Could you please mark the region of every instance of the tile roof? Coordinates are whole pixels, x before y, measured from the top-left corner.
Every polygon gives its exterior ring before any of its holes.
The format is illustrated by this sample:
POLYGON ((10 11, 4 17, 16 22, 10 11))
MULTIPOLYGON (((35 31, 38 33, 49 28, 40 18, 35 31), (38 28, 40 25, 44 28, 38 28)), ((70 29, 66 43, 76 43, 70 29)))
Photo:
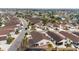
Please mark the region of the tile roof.
POLYGON ((34 31, 32 32, 31 33, 32 39, 29 39, 29 44, 31 44, 29 45, 34 44, 38 42, 43 39, 48 39, 50 38, 43 33, 37 32, 38 31, 34 31))
POLYGON ((79 32, 77 31, 75 31, 71 33, 78 35, 79 37, 79 32))
POLYGON ((45 35, 47 34, 45 33, 40 32, 36 31, 32 31, 34 32, 31 32, 31 34, 34 40, 35 39, 49 39, 49 37, 45 35))
POLYGON ((0 35, 4 35, 9 33, 15 30, 14 29, 18 23, 19 25, 20 23, 21 22, 17 19, 19 18, 17 18, 13 16, 13 18, 11 15, 10 20, 11 21, 7 22, 7 23, 4 27, 0 28, 0 35))
POLYGON ((20 23, 19 19, 13 16, 14 17, 10 17, 9 16, 10 20, 6 25, 7 26, 12 26, 20 23))
POLYGON ((5 35, 4 37, 0 37, 0 42, 2 40, 6 40, 7 37, 5 35))
POLYGON ((57 42, 61 41, 61 40, 65 39, 65 36, 64 36, 57 32, 53 32, 49 31, 46 33, 57 42))
POLYGON ((65 31, 61 31, 59 32, 73 41, 75 42, 79 42, 79 36, 76 35, 71 32, 65 31))
POLYGON ((35 24, 40 22, 42 20, 40 18, 34 17, 36 18, 31 17, 27 17, 31 22, 35 24))

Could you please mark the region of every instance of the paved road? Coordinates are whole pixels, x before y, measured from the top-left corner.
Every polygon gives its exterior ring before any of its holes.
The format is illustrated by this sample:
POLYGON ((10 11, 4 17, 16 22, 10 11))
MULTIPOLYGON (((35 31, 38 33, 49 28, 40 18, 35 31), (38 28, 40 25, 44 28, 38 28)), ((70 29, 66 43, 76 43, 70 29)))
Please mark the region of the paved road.
POLYGON ((20 18, 20 20, 22 23, 24 28, 22 30, 19 34, 17 38, 12 42, 10 48, 9 47, 8 51, 16 51, 19 46, 20 48, 20 45, 22 41, 22 38, 23 40, 25 33, 28 31, 24 29, 27 27, 27 22, 23 19, 20 18))

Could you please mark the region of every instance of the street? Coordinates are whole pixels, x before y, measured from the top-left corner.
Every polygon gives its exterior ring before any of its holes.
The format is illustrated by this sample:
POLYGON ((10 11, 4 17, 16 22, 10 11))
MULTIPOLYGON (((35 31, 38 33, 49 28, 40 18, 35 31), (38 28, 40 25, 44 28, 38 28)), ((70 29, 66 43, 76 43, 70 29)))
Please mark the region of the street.
POLYGON ((17 38, 12 42, 10 48, 9 47, 8 51, 16 51, 18 47, 19 48, 20 47, 22 40, 23 39, 25 34, 25 33, 28 31, 24 29, 27 27, 27 23, 24 19, 20 19, 20 21, 21 21, 23 25, 23 29, 22 30, 19 34, 17 38))

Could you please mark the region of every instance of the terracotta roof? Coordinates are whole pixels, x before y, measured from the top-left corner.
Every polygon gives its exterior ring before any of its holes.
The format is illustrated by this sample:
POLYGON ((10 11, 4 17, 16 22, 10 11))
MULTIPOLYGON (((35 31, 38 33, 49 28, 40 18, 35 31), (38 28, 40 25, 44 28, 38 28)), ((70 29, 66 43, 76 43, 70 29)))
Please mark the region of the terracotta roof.
POLYGON ((40 18, 34 17, 36 18, 31 17, 27 17, 31 22, 35 24, 40 22, 42 20, 40 18))
POLYGON ((71 33, 78 35, 79 37, 79 32, 77 31, 75 31, 71 33))
POLYGON ((33 31, 32 33, 31 31, 32 38, 35 39, 42 39, 40 40, 45 39, 49 39, 48 35, 47 37, 45 33, 42 33, 37 31, 33 31))
POLYGON ((20 23, 19 19, 15 17, 10 17, 9 16, 10 20, 6 25, 7 26, 12 26, 20 23))
POLYGON ((46 33, 51 37, 57 42, 61 41, 61 40, 65 39, 65 36, 64 36, 57 32, 53 32, 49 31, 46 33))
POLYGON ((9 33, 13 31, 14 31, 14 29, 16 26, 16 24, 20 24, 20 21, 17 19, 19 18, 13 17, 11 15, 10 20, 4 27, 0 28, 0 35, 4 35, 9 33))
POLYGON ((0 35, 4 35, 9 33, 10 32, 14 31, 14 28, 17 26, 6 26, 2 28, 0 28, 0 35))
POLYGON ((79 42, 79 36, 76 35, 70 32, 66 31, 61 31, 60 33, 67 37, 73 41, 75 42, 79 42))
POLYGON ((53 27, 59 27, 59 24, 53 24, 53 27))
POLYGON ((0 42, 2 40, 6 40, 7 37, 5 35, 4 37, 0 37, 0 42))
POLYGON ((31 44, 29 45, 34 44, 38 42, 43 39, 48 39, 50 38, 43 33, 37 32, 38 31, 34 31, 32 32, 31 33, 32 39, 29 39, 29 44, 31 44))
POLYGON ((13 29, 11 30, 4 30, 0 31, 0 35, 4 35, 8 34, 8 33, 13 31, 13 29))

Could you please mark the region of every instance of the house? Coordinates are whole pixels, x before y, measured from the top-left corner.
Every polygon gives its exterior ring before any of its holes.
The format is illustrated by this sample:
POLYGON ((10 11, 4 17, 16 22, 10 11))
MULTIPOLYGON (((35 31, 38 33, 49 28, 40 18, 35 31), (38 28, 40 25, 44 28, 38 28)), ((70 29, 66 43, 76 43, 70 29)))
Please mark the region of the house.
POLYGON ((60 40, 66 39, 64 38, 66 37, 61 34, 57 32, 51 31, 47 31, 47 34, 57 42, 62 41, 60 40))
MULTIPOLYGON (((38 42, 44 39, 46 40, 51 39, 47 36, 45 35, 47 34, 37 31, 32 31, 31 33, 31 37, 33 38, 29 39, 29 45, 32 46, 38 42)), ((37 43, 37 45, 38 45, 38 44, 37 43)))
POLYGON ((9 17, 10 19, 4 27, 0 28, 0 32, 1 36, 4 32, 4 34, 9 32, 13 31, 15 27, 19 27, 16 25, 21 24, 19 20, 17 19, 19 18, 17 18, 13 16, 14 17, 9 17))
POLYGON ((70 39, 71 39, 72 44, 76 47, 79 47, 79 36, 76 35, 71 32, 65 31, 60 31, 61 34, 70 39))
POLYGON ((49 51, 50 50, 54 49, 56 46, 52 41, 44 39, 42 39, 42 40, 38 42, 31 46, 33 48, 39 48, 44 49, 49 51))
POLYGON ((49 43, 52 44, 53 48, 55 48, 56 47, 54 43, 52 41, 44 39, 42 39, 42 40, 36 43, 37 44, 40 46, 48 45, 49 43))
POLYGON ((73 42, 79 42, 79 36, 76 35, 71 32, 65 31, 60 31, 60 33, 66 37, 70 38, 73 42))
MULTIPOLYGON (((49 49, 48 45, 44 45, 40 46, 32 47, 33 48, 44 49, 45 51, 49 51, 49 49)), ((53 49, 52 47, 51 51, 53 49)))
POLYGON ((28 17, 27 15, 27 20, 28 18, 30 22, 34 24, 39 23, 41 20, 41 18, 35 17, 28 17))
POLYGON ((65 43, 67 41, 65 36, 64 36, 58 32, 54 31, 48 31, 47 34, 52 38, 53 38, 52 42, 54 42, 56 44, 57 48, 62 48, 60 47, 65 48, 66 48, 65 43))
POLYGON ((19 19, 13 16, 8 17, 11 19, 6 23, 6 25, 4 27, 0 28, 0 36, 9 34, 10 32, 14 32, 16 30, 13 30, 17 27, 19 27, 15 25, 21 24, 19 20, 17 20, 19 19))
POLYGON ((20 22, 18 18, 13 16, 8 17, 11 19, 7 22, 6 26, 11 26, 15 25, 16 26, 18 24, 20 24, 20 22))

